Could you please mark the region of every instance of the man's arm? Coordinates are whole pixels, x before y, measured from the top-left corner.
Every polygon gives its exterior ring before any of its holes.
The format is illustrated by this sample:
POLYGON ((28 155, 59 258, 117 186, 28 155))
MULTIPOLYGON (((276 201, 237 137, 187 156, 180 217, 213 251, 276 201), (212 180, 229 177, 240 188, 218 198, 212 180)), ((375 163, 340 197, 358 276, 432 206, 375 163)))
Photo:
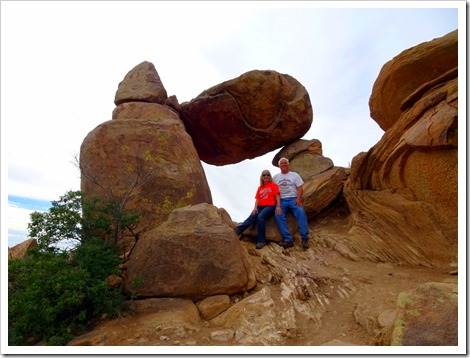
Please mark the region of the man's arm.
POLYGON ((302 202, 303 190, 303 185, 297 187, 297 197, 295 203, 298 206, 303 206, 302 202))

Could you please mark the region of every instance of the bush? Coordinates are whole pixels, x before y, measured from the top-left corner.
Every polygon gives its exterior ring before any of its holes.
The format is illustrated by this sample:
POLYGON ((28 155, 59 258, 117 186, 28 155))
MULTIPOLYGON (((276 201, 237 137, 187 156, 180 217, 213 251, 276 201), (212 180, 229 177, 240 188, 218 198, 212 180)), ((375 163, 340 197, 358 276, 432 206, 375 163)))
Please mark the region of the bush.
POLYGON ((95 239, 78 246, 71 258, 66 252, 41 251, 33 248, 24 259, 10 260, 8 281, 9 345, 28 345, 43 341, 49 344, 63 345, 77 334, 82 333, 87 327, 87 323, 101 313, 116 314, 119 306, 122 302, 122 296, 119 291, 108 289, 107 278, 110 274, 117 273, 118 258, 110 245, 100 240, 95 239))
POLYGON ((102 239, 91 237, 83 238, 82 227, 87 224, 81 216, 81 192, 69 192, 53 205, 49 213, 35 213, 31 214, 32 222, 30 229, 38 236, 39 246, 30 250, 24 259, 10 260, 8 270, 8 339, 10 345, 31 345, 41 341, 51 345, 63 345, 76 335, 82 333, 92 321, 104 313, 113 315, 118 313, 118 309, 124 299, 120 291, 109 288, 107 280, 109 275, 119 273, 118 268, 119 260, 116 246, 102 239), (63 245, 64 241, 69 243, 75 241, 73 246, 63 245))

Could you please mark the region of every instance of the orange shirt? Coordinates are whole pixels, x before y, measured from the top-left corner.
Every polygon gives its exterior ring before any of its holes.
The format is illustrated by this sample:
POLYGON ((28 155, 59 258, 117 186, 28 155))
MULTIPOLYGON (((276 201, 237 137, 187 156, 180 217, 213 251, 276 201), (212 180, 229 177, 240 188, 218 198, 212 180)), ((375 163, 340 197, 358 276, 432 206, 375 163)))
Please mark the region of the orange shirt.
POLYGON ((270 182, 266 184, 259 187, 258 188, 254 199, 258 199, 258 205, 261 206, 272 206, 276 205, 276 196, 280 193, 278 185, 273 182, 270 182))

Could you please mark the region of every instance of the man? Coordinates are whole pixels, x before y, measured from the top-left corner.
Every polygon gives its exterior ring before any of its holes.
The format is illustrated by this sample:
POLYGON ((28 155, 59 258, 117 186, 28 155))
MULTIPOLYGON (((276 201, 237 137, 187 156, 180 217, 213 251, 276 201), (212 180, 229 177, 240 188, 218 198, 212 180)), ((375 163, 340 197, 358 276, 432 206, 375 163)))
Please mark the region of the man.
POLYGON ((289 160, 286 158, 281 158, 278 163, 281 172, 273 176, 273 181, 278 185, 280 192, 280 211, 276 209, 276 215, 275 216, 278 228, 284 240, 278 244, 286 248, 294 246, 293 238, 289 230, 286 219, 286 213, 290 210, 298 222, 303 248, 308 249, 309 247, 309 231, 307 217, 302 203, 303 187, 304 183, 300 175, 295 172, 289 171, 289 160))

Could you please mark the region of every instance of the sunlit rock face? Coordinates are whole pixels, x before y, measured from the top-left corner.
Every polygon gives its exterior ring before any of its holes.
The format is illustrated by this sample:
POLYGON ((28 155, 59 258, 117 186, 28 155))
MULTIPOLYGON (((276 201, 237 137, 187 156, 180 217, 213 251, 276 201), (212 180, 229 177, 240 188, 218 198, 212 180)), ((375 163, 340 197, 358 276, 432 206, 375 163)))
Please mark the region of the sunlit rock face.
MULTIPOLYGON (((111 120, 103 123, 88 134, 81 146, 80 159, 82 170, 81 190, 90 196, 97 196, 106 200, 110 198, 120 203, 124 203, 127 212, 140 212, 140 222, 135 230, 135 234, 144 232, 165 221, 172 210, 188 205, 202 203, 212 203, 211 193, 200 160, 189 136, 185 131, 182 123, 179 119, 168 118, 157 120, 133 119, 111 120)), ((129 249, 135 241, 124 237, 119 246, 129 249)))
POLYGON ((202 165, 192 140, 186 131, 177 111, 165 104, 167 100, 166 92, 152 63, 144 62, 131 70, 119 85, 115 101, 117 105, 112 114, 113 119, 102 123, 90 132, 83 141, 80 150, 81 190, 90 197, 97 196, 106 200, 112 200, 129 212, 140 212, 140 222, 133 230, 133 235, 108 238, 118 243, 121 251, 125 252, 131 249, 141 234, 163 222, 167 219, 172 210, 189 205, 203 203, 212 203, 212 197, 202 165))
POLYGON ((167 97, 167 93, 156 70, 154 65, 150 62, 144 61, 128 72, 122 82, 120 82, 116 92, 114 101, 117 106, 123 103, 130 102, 144 102, 165 104, 167 97))
POLYGON ((142 297, 184 297, 199 299, 220 294, 233 294, 246 291, 256 286, 256 278, 245 251, 230 224, 232 220, 227 220, 223 212, 209 204, 199 204, 174 210, 166 221, 154 229, 143 234, 133 251, 126 265, 125 289, 131 294, 142 297))
MULTIPOLYGON (((450 63, 438 66, 450 69, 438 76, 433 68, 435 49, 440 49, 445 41, 451 41, 457 34, 452 33, 433 42, 421 44, 397 56, 383 68, 390 82, 384 83, 384 87, 397 89, 391 101, 402 106, 400 115, 387 114, 383 117, 390 126, 380 141, 366 153, 361 153, 353 159, 350 176, 344 187, 344 193, 354 220, 350 238, 354 243, 356 250, 372 260, 404 262, 423 265, 454 265, 457 261, 457 250, 458 230, 457 225, 458 201, 458 74, 454 59, 457 54, 457 46, 447 46, 447 58, 450 63), (413 64, 415 59, 411 54, 421 54, 421 58, 428 59, 429 63, 423 63, 420 71, 415 71, 416 75, 409 73, 408 81, 414 84, 414 91, 402 91, 403 82, 399 79, 394 83, 395 72, 407 67, 406 58, 413 64)), ((438 50, 436 63, 443 62, 438 50)), ((383 92, 376 81, 375 92, 383 92)))
POLYGON ((265 71, 255 70, 246 73, 236 78, 222 83, 208 89, 192 100, 181 104, 180 113, 188 132, 191 136, 201 160, 209 164, 220 165, 232 164, 257 157, 290 143, 302 137, 309 129, 312 123, 313 111, 309 96, 304 86, 291 76, 273 71, 265 71))
POLYGON ((422 85, 438 78, 448 71, 458 66, 458 31, 456 30, 447 35, 419 45, 404 51, 388 62, 383 66, 374 84, 369 102, 371 116, 384 131, 390 129, 398 120, 402 114, 402 102, 422 85))

